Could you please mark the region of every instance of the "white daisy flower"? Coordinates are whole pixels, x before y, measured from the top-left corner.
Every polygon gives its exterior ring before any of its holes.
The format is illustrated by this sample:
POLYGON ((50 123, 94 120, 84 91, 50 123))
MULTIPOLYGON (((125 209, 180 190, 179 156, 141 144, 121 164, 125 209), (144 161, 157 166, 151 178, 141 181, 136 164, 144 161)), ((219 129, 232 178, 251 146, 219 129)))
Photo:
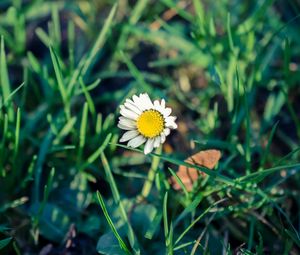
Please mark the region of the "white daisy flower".
POLYGON ((170 115, 173 109, 166 107, 164 98, 159 103, 159 100, 151 101, 148 95, 145 93, 138 96, 134 95, 131 99, 126 99, 125 103, 120 106, 120 114, 118 126, 119 128, 128 131, 121 137, 120 142, 127 142, 128 140, 127 146, 135 148, 145 143, 144 152, 146 154, 150 153, 153 149, 158 147, 165 142, 166 138, 170 133, 170 129, 177 129, 177 124, 175 123, 176 117, 170 115))

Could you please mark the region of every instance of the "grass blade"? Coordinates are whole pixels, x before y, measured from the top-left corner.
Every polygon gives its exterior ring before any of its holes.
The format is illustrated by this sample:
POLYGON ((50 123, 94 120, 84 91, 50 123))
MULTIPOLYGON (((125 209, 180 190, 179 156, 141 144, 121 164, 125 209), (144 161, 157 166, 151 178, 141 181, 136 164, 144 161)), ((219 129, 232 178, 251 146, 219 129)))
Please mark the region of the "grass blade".
POLYGON ((104 168, 108 183, 109 183, 113 196, 115 202, 118 206, 120 210, 121 216, 123 220, 127 226, 128 233, 127 233, 129 241, 133 249, 137 252, 139 252, 139 250, 133 230, 130 224, 128 219, 127 214, 123 205, 121 199, 118 189, 113 176, 110 166, 104 153, 102 151, 101 156, 102 163, 104 168))
POLYGON ((107 38, 107 35, 112 25, 114 16, 115 16, 116 11, 117 7, 117 4, 115 4, 112 8, 106 20, 105 21, 104 25, 94 45, 86 60, 81 72, 84 77, 88 72, 89 70, 92 66, 96 56, 101 48, 102 48, 107 38))
POLYGON ((7 238, 0 240, 0 250, 4 248, 11 242, 12 238, 13 237, 8 237, 10 238, 7 238))
MULTIPOLYGON (((9 100, 11 93, 10 83, 8 74, 6 58, 5 49, 4 37, 2 36, 1 35, 0 56, 0 83, 2 90, 3 98, 3 102, 9 102, 9 100)), ((8 117, 9 121, 13 121, 14 119, 14 115, 13 108, 8 106, 10 105, 9 104, 7 105, 8 109, 8 117)))
POLYGON ((70 119, 70 113, 68 97, 66 89, 64 83, 60 65, 59 62, 58 56, 56 54, 52 46, 49 47, 50 51, 51 58, 55 73, 58 86, 60 92, 64 105, 65 112, 67 119, 70 119))
POLYGON ((106 219, 113 233, 117 239, 121 248, 122 249, 124 250, 126 254, 132 254, 129 249, 125 243, 122 239, 112 221, 109 215, 107 210, 103 199, 99 191, 97 191, 97 195, 98 201, 100 205, 106 219))
POLYGON ((112 134, 111 133, 107 135, 104 141, 100 147, 89 157, 88 158, 81 168, 81 170, 82 170, 87 167, 87 166, 91 164, 100 156, 101 156, 101 154, 108 145, 110 140, 112 136, 112 134))
POLYGON ((83 149, 85 144, 87 130, 88 114, 88 105, 89 104, 85 103, 83 109, 81 123, 79 137, 79 145, 78 150, 77 161, 78 163, 81 162, 83 149))

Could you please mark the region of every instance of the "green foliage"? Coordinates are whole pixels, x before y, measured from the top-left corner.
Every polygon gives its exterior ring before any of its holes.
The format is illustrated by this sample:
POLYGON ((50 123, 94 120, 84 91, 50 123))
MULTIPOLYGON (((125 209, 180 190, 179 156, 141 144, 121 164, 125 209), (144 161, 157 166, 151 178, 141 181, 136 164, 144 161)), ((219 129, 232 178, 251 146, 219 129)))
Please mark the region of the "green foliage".
POLYGON ((142 0, 136 1, 90 1, 0 0, 0 250, 0 254, 45 254, 47 248, 51 254, 156 254, 300 254, 299 219, 300 166, 299 145, 300 138, 299 41, 300 4, 290 0, 233 1, 223 0, 216 3, 209 1, 142 0), (140 148, 134 150, 118 143, 121 133, 117 126, 119 105, 128 97, 146 91, 153 99, 164 98, 177 117, 178 130, 171 133, 163 147, 146 156, 140 148), (198 151, 211 148, 221 150, 223 156, 215 170, 185 162, 186 158, 198 151), (175 172, 180 165, 193 168, 202 173, 190 192, 175 172), (176 192, 168 180, 172 175, 182 189, 176 192))

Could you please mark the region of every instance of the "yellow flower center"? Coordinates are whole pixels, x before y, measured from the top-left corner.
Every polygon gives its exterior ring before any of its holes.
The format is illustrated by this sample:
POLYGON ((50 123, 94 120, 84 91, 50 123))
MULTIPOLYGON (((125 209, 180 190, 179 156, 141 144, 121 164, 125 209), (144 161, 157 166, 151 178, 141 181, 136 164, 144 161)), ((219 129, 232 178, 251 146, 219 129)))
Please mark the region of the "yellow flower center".
POLYGON ((163 116, 159 111, 151 109, 152 110, 147 110, 142 113, 138 118, 136 124, 137 122, 137 128, 140 134, 147 138, 153 138, 159 135, 164 129, 164 120, 163 116))

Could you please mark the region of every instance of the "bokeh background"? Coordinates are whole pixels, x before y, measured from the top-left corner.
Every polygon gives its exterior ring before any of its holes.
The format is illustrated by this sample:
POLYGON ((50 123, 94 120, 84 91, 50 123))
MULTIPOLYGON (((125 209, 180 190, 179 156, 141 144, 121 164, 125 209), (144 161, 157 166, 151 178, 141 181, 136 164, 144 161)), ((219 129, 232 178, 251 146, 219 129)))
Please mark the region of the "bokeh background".
POLYGON ((0 63, 0 247, 0 254, 215 254, 299 254, 300 241, 299 198, 300 177, 299 173, 300 101, 299 42, 300 0, 217 0, 184 0, 92 1, 0 0, 0 28, 1 40, 0 63), (117 145, 121 132, 117 127, 118 107, 128 97, 145 91, 154 99, 165 98, 177 118, 178 129, 172 132, 162 149, 163 157, 148 156, 117 145), (200 176, 190 191, 174 189, 170 178, 187 157, 207 148, 221 150, 222 157, 213 172, 229 178, 235 182, 228 182, 214 174, 200 176), (151 190, 145 193, 149 170, 155 173, 151 190), (128 249, 124 249, 112 228, 128 249), (111 218, 113 227, 107 221, 111 218))

